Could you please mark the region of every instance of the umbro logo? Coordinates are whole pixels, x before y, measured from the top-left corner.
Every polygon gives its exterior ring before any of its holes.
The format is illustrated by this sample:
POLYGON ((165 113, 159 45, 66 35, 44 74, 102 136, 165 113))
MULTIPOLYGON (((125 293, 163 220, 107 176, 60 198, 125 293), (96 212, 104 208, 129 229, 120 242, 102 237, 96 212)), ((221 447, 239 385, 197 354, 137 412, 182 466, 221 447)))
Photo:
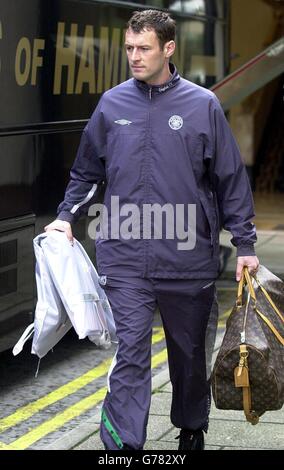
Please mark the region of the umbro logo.
POLYGON ((120 119, 113 122, 115 122, 115 123, 123 126, 128 125, 129 125, 133 122, 125 119, 120 119))

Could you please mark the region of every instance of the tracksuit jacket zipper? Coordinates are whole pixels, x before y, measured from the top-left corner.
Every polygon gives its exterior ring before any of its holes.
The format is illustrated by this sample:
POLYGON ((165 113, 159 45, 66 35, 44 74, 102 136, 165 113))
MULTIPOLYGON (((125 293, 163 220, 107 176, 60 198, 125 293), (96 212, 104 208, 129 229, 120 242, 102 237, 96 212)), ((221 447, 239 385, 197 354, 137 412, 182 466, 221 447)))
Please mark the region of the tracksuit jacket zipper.
MULTIPOLYGON (((144 203, 151 204, 150 196, 151 190, 151 184, 150 180, 151 176, 151 115, 152 97, 153 99, 152 92, 152 87, 149 87, 148 93, 149 103, 149 108, 147 121, 145 143, 145 169, 144 178, 145 176, 144 185, 144 203)), ((146 237, 144 240, 144 277, 148 277, 149 261, 149 251, 150 247, 149 240, 146 235, 146 237)), ((151 224, 147 228, 147 232, 151 233, 151 224)), ((143 227, 145 222, 143 219, 143 227)))

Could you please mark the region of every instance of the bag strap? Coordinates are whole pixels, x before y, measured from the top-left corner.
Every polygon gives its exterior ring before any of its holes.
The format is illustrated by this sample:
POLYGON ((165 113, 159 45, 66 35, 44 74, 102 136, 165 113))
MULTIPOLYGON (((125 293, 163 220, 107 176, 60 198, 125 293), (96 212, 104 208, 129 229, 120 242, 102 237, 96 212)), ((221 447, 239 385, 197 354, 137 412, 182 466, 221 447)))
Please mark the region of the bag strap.
POLYGON ((243 403, 243 407, 244 411, 247 421, 254 425, 259 422, 259 418, 253 410, 252 412, 251 397, 251 389, 249 381, 249 371, 248 360, 249 352, 246 344, 241 344, 239 353, 240 357, 239 364, 234 373, 235 375, 235 387, 242 387, 243 403))
POLYGON ((268 318, 257 309, 256 310, 257 313, 267 325, 279 341, 282 345, 283 347, 284 345, 284 339, 268 318))
MULTIPOLYGON (((252 283, 251 277, 249 273, 247 268, 245 267, 243 271, 244 271, 244 276, 249 289, 249 291, 254 302, 255 306, 255 310, 257 313, 261 318, 267 325, 278 340, 284 347, 284 339, 279 332, 268 318, 264 314, 260 312, 256 305, 256 296, 252 283)), ((283 319, 282 315, 276 306, 266 290, 259 282, 260 281, 256 280, 257 283, 263 293, 268 301, 275 312, 284 323, 284 317, 283 319)))
POLYGON ((20 353, 23 349, 24 345, 29 338, 34 334, 34 323, 31 323, 25 330, 21 336, 18 341, 13 348, 12 352, 14 356, 15 356, 20 353))
POLYGON ((244 411, 247 421, 254 425, 258 424, 259 420, 259 417, 254 413, 256 412, 251 411, 251 388, 249 387, 244 387, 242 388, 243 396, 243 405, 244 411))
POLYGON ((257 278, 257 276, 255 279, 258 285, 268 301, 276 313, 283 322, 284 322, 284 318, 283 316, 277 307, 268 293, 264 287, 262 286, 257 278))

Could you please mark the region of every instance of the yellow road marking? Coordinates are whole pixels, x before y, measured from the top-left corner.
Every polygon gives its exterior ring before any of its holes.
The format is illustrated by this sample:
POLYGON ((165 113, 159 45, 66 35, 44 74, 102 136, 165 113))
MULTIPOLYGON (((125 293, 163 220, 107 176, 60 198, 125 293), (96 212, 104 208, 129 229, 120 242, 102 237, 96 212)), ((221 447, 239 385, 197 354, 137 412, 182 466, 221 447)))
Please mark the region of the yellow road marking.
POLYGON ((11 450, 13 449, 12 444, 6 444, 2 442, 0 442, 0 450, 11 450))
POLYGON ((165 335, 163 327, 154 327, 153 330, 158 332, 156 333, 154 333, 152 337, 152 345, 157 343, 165 339, 165 335))
POLYGON ((225 326, 226 322, 226 320, 229 316, 232 310, 232 307, 229 309, 220 316, 218 323, 218 327, 225 326))
MULTIPOLYGON (((74 393, 88 384, 102 376, 103 376, 108 372, 112 359, 111 358, 104 361, 98 366, 84 374, 51 392, 41 398, 18 409, 12 414, 4 418, 0 419, 0 433, 4 432, 7 429, 27 419, 48 406, 64 398, 69 395, 74 393)), ((152 344, 156 344, 164 339, 164 331, 162 327, 155 327, 154 330, 158 332, 152 335, 152 344)))
POLYGON ((52 418, 44 422, 19 438, 12 442, 13 449, 20 450, 24 450, 43 437, 61 427, 66 423, 71 420, 95 406, 104 399, 107 391, 107 387, 103 387, 93 394, 81 400, 75 404, 69 407, 61 413, 59 413, 52 418))
POLYGON ((220 316, 219 320, 222 320, 228 317, 231 312, 233 307, 231 307, 231 308, 227 310, 220 316))
POLYGON ((112 359, 111 358, 104 361, 98 366, 79 377, 49 393, 41 398, 18 409, 12 414, 0 420, 0 433, 11 427, 29 418, 41 410, 54 403, 77 391, 96 379, 106 374, 106 373, 109 368, 112 359))
MULTIPOLYGON (((26 449, 39 440, 48 434, 55 431, 69 421, 73 419, 97 405, 97 404, 103 400, 107 391, 107 387, 103 387, 93 394, 81 400, 55 416, 49 420, 44 422, 21 437, 11 443, 11 448, 18 450, 22 450, 26 449)), ((152 368, 156 367, 167 360, 167 351, 165 349, 152 357, 152 368)))
POLYGON ((155 368, 167 360, 167 350, 166 348, 161 351, 153 356, 152 358, 151 367, 154 368, 155 368))

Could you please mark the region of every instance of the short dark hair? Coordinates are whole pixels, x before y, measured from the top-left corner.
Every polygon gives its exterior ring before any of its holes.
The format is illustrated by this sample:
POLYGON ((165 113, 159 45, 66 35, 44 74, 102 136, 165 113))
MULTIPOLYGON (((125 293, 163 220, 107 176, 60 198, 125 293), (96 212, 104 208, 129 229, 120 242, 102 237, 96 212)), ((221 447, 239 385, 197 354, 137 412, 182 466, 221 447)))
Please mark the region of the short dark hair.
POLYGON ((176 24, 174 19, 167 13, 159 10, 148 9, 141 11, 135 11, 130 19, 127 24, 127 28, 132 29, 135 33, 139 33, 144 30, 154 30, 156 33, 160 44, 161 50, 165 43, 172 40, 175 40, 176 28, 176 24))

